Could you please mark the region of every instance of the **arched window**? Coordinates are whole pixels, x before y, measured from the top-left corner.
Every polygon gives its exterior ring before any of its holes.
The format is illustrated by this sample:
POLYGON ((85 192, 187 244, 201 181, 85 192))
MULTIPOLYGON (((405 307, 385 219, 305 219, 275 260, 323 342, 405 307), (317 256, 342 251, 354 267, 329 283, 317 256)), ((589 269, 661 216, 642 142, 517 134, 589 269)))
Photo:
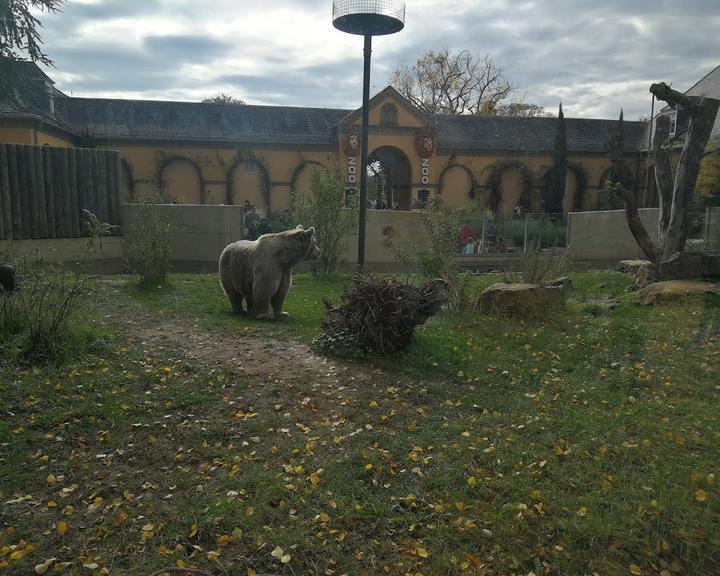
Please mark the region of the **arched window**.
POLYGON ((391 103, 385 103, 381 109, 380 126, 398 126, 398 116, 397 109, 395 105, 391 103))

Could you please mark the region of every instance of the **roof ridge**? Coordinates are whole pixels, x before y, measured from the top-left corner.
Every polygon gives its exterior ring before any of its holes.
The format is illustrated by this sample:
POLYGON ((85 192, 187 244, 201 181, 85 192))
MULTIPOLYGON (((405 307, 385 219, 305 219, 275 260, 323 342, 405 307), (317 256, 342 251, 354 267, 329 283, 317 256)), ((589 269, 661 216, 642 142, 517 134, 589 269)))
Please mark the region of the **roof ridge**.
POLYGON ((87 97, 81 97, 71 96, 62 100, 67 101, 88 101, 111 102, 137 103, 172 104, 201 106, 205 107, 242 108, 246 107, 251 108, 281 109, 300 110, 316 110, 331 111, 340 113, 352 111, 352 110, 339 108, 313 107, 281 105, 257 104, 238 104, 198 102, 182 100, 163 100, 141 99, 117 98, 87 97))

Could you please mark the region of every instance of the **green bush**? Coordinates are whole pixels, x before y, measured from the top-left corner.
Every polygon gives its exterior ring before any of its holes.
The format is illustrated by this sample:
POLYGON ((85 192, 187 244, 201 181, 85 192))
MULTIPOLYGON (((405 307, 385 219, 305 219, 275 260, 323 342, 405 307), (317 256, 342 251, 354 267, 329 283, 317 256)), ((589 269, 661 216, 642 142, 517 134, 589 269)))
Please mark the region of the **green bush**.
POLYGON ((345 207, 345 192, 344 179, 338 170, 332 171, 317 168, 312 175, 311 193, 307 197, 301 191, 294 196, 291 218, 295 224, 301 224, 307 227, 314 226, 316 240, 321 252, 319 257, 314 263, 313 272, 317 275, 326 276, 334 272, 343 250, 343 240, 346 234, 354 229, 357 223, 357 202, 345 207))
POLYGON ((124 249, 125 259, 129 269, 140 278, 138 284, 142 287, 156 286, 164 283, 170 271, 171 243, 171 236, 176 224, 165 206, 162 194, 156 188, 148 187, 137 192, 134 198, 133 204, 135 208, 130 226, 126 231, 124 239, 124 249))

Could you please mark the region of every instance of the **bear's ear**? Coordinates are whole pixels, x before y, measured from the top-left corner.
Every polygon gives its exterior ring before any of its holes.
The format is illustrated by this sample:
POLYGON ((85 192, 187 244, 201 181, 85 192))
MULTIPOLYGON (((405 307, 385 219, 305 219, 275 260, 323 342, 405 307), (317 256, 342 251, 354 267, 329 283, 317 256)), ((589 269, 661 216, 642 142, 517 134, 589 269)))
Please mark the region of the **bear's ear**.
POLYGON ((315 227, 311 227, 305 230, 305 234, 309 237, 313 236, 315 233, 315 227))

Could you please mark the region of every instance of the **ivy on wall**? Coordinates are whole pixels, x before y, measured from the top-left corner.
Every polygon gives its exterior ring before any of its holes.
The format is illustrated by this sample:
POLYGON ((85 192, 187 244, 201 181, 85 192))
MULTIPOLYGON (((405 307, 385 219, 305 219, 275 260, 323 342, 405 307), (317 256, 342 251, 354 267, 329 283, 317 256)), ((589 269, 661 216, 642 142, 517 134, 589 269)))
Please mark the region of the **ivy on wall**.
POLYGON ((269 210, 271 197, 269 172, 266 166, 266 160, 251 150, 241 148, 237 150, 229 165, 219 158, 220 165, 225 169, 226 177, 226 200, 227 204, 231 205, 235 204, 234 173, 239 165, 245 163, 251 163, 257 166, 260 171, 260 183, 263 200, 269 210))
MULTIPOLYGON (((583 209, 585 193, 586 193, 589 185, 590 173, 586 166, 580 162, 567 161, 567 172, 573 173, 575 177, 576 185, 573 201, 572 210, 579 211, 583 209)), ((543 196, 547 200, 552 184, 553 166, 544 168, 542 180, 543 196)), ((564 201, 564 197, 560 202, 564 201)))
POLYGON ((575 174, 576 186, 575 195, 573 199, 573 209, 576 211, 581 211, 584 203, 584 196, 588 187, 590 175, 589 171, 581 162, 569 161, 568 160, 567 169, 575 174))
POLYGON ((502 201, 503 192, 502 183, 503 175, 510 170, 515 170, 519 172, 522 180, 522 186, 519 204, 525 210, 529 209, 530 201, 535 184, 535 177, 530 168, 523 163, 517 160, 500 160, 495 163, 485 168, 482 172, 489 171, 487 185, 490 191, 489 196, 489 208, 496 213, 502 201))
POLYGON ((450 161, 440 174, 438 193, 442 195, 445 185, 445 176, 447 172, 453 168, 461 168, 470 176, 470 188, 468 191, 468 197, 472 199, 476 198, 476 191, 479 186, 475 175, 470 168, 463 164, 458 163, 454 161, 454 157, 451 157, 450 161))
POLYGON ((304 168, 310 165, 314 165, 324 169, 328 168, 320 162, 315 160, 306 160, 301 158, 300 162, 293 171, 291 178, 291 195, 294 196, 297 191, 297 187, 299 178, 304 168))
POLYGON ((164 172, 170 165, 176 162, 186 162, 193 166, 196 172, 200 189, 200 199, 201 203, 205 203, 205 181, 202 170, 202 167, 207 165, 207 160, 203 155, 187 154, 181 151, 174 151, 157 151, 154 158, 154 179, 158 189, 165 195, 164 184, 164 172))

